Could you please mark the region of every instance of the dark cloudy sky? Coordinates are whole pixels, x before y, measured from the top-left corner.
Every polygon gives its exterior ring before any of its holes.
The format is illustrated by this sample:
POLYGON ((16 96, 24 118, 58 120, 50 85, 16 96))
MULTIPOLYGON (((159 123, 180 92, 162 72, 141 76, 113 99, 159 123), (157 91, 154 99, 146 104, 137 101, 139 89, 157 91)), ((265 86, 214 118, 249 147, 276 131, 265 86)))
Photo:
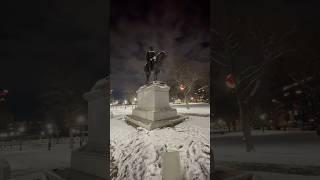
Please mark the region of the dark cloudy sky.
POLYGON ((172 73, 173 65, 175 61, 180 61, 182 65, 191 61, 195 62, 200 66, 195 67, 195 71, 204 70, 209 70, 209 0, 200 0, 196 1, 190 0, 178 0, 174 1, 170 0, 155 1, 143 0, 132 1, 126 0, 119 0, 111 2, 111 17, 110 50, 111 78, 111 85, 115 92, 116 96, 128 90, 136 89, 144 83, 145 79, 143 68, 145 61, 145 52, 149 46, 154 46, 156 50, 164 50, 168 52, 168 57, 164 63, 165 71, 160 74, 160 80, 165 81, 172 73))
POLYGON ((107 64, 107 52, 108 40, 107 23, 108 9, 105 1, 101 1, 93 2, 89 0, 49 1, 47 0, 19 1, 12 1, 8 0, 1 6, 2 20, 0 32, 1 36, 0 45, 1 45, 0 64, 0 88, 8 89, 10 94, 7 103, 16 114, 17 118, 22 120, 31 117, 39 108, 40 104, 38 95, 50 89, 50 84, 60 83, 61 88, 77 91, 80 97, 85 92, 89 90, 97 80, 105 77, 108 69, 107 64))

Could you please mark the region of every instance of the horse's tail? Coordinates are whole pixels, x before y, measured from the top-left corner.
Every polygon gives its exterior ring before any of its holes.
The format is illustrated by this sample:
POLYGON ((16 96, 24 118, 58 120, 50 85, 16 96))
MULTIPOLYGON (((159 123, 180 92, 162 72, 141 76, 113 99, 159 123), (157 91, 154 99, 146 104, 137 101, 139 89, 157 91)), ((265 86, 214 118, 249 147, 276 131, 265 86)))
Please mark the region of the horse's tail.
POLYGON ((157 54, 156 59, 159 64, 161 64, 164 59, 166 58, 167 54, 165 51, 161 51, 161 52, 157 54))

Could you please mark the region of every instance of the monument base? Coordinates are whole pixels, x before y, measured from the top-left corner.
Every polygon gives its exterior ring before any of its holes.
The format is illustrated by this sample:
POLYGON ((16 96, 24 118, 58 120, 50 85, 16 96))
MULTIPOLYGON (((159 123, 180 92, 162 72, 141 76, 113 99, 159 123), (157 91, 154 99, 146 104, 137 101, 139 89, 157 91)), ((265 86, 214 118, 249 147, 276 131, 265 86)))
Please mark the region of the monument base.
POLYGON ((154 121, 146 119, 136 116, 130 115, 126 115, 125 118, 128 124, 130 124, 136 127, 142 127, 148 130, 152 130, 158 128, 173 126, 180 123, 189 117, 185 116, 179 115, 178 116, 171 118, 154 121))
POLYGON ((72 152, 71 159, 71 169, 77 171, 83 172, 89 174, 98 178, 105 179, 107 178, 107 159, 106 154, 82 150, 77 149, 72 152))
POLYGON ((138 108, 133 109, 132 114, 132 116, 139 117, 143 119, 145 119, 155 121, 159 120, 172 118, 177 116, 177 110, 170 107, 168 107, 160 109, 152 110, 148 110, 141 108, 138 107, 138 108))

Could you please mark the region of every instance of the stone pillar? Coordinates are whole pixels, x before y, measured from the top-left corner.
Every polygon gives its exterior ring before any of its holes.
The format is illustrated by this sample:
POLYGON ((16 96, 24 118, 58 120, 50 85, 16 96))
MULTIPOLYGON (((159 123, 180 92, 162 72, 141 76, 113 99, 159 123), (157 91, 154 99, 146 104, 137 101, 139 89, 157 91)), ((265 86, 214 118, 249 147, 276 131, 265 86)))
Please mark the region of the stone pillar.
POLYGON ((106 146, 108 141, 107 136, 107 127, 109 112, 108 106, 109 100, 109 95, 107 92, 109 88, 109 81, 106 79, 102 79, 97 82, 90 92, 85 93, 83 97, 88 103, 88 142, 85 146, 78 149, 72 152, 71 163, 71 169, 82 172, 88 174, 106 179, 107 175, 107 160, 106 153, 107 155, 106 146))
POLYGON ((106 90, 94 90, 96 91, 91 91, 85 94, 84 93, 84 98, 88 103, 88 131, 89 129, 88 135, 89 133, 88 141, 87 150, 92 150, 97 152, 101 152, 105 153, 105 146, 107 142, 107 118, 108 114, 107 105, 107 95, 106 90))

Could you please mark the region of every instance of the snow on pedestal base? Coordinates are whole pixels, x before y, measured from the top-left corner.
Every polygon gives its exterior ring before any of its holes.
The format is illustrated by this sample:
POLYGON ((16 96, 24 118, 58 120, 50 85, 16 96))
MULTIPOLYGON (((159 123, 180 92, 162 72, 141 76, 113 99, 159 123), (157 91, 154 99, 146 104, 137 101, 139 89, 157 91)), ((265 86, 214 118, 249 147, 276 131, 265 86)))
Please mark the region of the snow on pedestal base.
POLYGON ((177 110, 169 106, 169 93, 170 87, 164 83, 159 81, 154 81, 150 84, 140 87, 137 91, 137 97, 138 95, 137 102, 138 100, 137 108, 133 109, 132 114, 127 116, 126 117, 127 122, 132 125, 142 127, 150 130, 167 126, 171 126, 177 124, 181 122, 187 118, 186 116, 182 116, 177 114, 177 110))

